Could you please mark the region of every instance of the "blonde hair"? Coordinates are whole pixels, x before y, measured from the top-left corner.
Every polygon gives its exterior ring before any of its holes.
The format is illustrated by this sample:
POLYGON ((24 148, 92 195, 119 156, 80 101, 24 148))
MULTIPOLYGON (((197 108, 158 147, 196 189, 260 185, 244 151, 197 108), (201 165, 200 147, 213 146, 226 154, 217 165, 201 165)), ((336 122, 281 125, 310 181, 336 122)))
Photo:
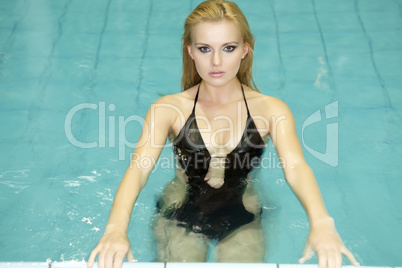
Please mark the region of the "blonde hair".
POLYGON ((197 24, 203 22, 217 22, 225 19, 234 23, 239 26, 244 43, 247 43, 249 47, 248 53, 242 61, 238 72, 237 77, 241 83, 246 85, 258 91, 252 76, 252 69, 254 54, 254 37, 251 32, 246 18, 238 6, 234 3, 230 1, 220 0, 207 0, 198 5, 185 20, 184 31, 182 38, 183 70, 181 85, 183 91, 188 89, 201 82, 201 78, 196 69, 194 62, 187 51, 187 46, 192 44, 191 33, 192 27, 197 24))

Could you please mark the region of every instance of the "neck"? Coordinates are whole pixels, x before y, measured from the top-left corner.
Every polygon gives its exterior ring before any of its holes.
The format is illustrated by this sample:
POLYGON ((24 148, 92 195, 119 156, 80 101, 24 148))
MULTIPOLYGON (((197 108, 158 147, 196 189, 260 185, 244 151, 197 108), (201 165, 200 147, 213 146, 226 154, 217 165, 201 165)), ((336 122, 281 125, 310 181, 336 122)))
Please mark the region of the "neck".
POLYGON ((207 101, 211 103, 223 103, 236 99, 238 99, 241 93, 241 85, 240 81, 236 78, 237 79, 234 79, 228 83, 222 86, 217 87, 209 84, 204 81, 201 82, 200 91, 200 95, 202 95, 202 98, 207 101))

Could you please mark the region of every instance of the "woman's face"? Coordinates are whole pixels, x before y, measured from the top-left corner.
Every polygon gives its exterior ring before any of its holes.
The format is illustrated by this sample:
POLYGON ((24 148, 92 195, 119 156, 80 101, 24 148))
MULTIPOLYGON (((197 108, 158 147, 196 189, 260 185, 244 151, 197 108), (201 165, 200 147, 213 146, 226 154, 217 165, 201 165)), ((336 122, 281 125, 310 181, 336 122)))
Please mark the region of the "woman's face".
POLYGON ((218 22, 203 22, 195 25, 192 29, 192 44, 188 46, 188 52, 194 61, 197 71, 202 79, 210 85, 218 87, 223 86, 235 79, 239 69, 241 61, 248 53, 248 45, 244 43, 238 26, 230 21, 223 20, 218 22))

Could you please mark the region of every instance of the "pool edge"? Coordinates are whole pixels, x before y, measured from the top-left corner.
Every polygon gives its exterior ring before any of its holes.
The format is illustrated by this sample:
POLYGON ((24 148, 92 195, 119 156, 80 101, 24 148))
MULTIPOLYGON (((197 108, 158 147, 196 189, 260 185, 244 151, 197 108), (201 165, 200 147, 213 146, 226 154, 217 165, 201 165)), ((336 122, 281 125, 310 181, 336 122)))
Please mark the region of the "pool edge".
MULTIPOLYGON (((128 263, 123 263, 123 268, 174 268, 193 267, 197 268, 206 267, 211 268, 242 267, 246 266, 252 268, 254 267, 265 268, 316 268, 319 266, 316 264, 284 264, 262 263, 220 263, 177 263, 173 262, 169 263, 155 262, 140 262, 128 263)), ((25 268, 31 267, 46 268, 87 268, 87 262, 68 261, 64 262, 48 262, 0 262, 0 268, 12 267, 25 268)), ((365 267, 376 268, 402 268, 398 266, 360 266, 361 268, 365 267)), ((355 266, 349 265, 345 265, 341 267, 348 268, 352 268, 355 266)), ((93 268, 98 268, 97 262, 95 263, 93 268)))

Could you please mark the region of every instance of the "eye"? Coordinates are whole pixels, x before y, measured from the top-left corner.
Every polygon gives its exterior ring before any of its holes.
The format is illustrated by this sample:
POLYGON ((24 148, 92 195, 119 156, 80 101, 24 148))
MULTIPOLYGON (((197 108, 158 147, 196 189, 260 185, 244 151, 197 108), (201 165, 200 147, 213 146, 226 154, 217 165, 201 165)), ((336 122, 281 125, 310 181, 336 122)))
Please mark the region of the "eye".
POLYGON ((229 52, 233 52, 237 47, 238 46, 226 46, 224 49, 224 51, 229 52))
POLYGON ((210 51, 210 49, 209 48, 204 46, 205 47, 198 47, 199 50, 203 53, 211 52, 210 51))

